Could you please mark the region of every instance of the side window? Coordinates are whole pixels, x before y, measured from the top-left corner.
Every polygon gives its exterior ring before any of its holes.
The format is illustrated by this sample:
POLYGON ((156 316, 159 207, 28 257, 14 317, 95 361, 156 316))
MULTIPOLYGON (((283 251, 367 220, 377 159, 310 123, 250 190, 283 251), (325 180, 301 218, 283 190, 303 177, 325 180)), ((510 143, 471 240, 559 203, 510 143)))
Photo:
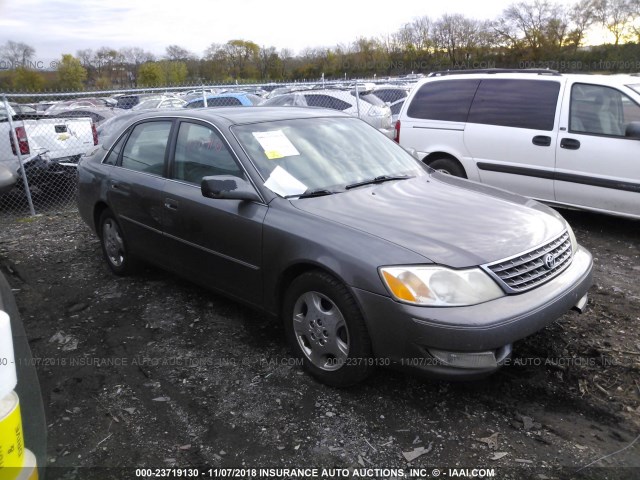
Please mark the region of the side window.
POLYGON ((218 175, 230 175, 245 178, 243 171, 238 165, 217 131, 203 125, 186 122, 181 122, 176 145, 172 178, 194 184, 200 185, 203 177, 218 175))
POLYGON ((343 111, 347 109, 351 108, 351 104, 341 100, 328 95, 305 95, 305 99, 308 106, 326 108, 343 111))
POLYGON ((186 105, 186 108, 200 108, 204 106, 204 101, 202 100, 196 100, 198 101, 191 102, 186 105))
POLYGON ((478 79, 462 79, 460 80, 447 80, 427 82, 417 91, 410 104, 407 111, 408 116, 414 118, 461 122, 466 122, 470 106, 480 82, 478 79))
POLYGON ((553 129, 558 97, 560 88, 560 83, 556 81, 536 80, 490 79, 481 82, 469 112, 468 122, 474 123, 550 131, 553 129))
POLYGON ((624 136, 627 125, 631 122, 640 120, 640 108, 636 103, 623 93, 611 87, 587 84, 573 84, 571 93, 569 131, 576 133, 616 136, 624 136))
POLYGON ((104 164, 112 165, 116 165, 125 140, 128 135, 123 135, 118 142, 114 145, 112 149, 107 156, 103 161, 104 164))
POLYGON ((168 141, 172 123, 168 121, 154 121, 139 124, 134 128, 124 148, 121 167, 133 170, 158 175, 163 175, 165 153, 168 141))
POLYGON ((208 107, 236 106, 240 106, 242 105, 241 101, 237 98, 233 97, 220 97, 216 98, 212 98, 207 100, 208 107))
POLYGON ((282 95, 280 96, 272 98, 274 99, 269 100, 268 105, 271 106, 291 106, 295 105, 295 97, 292 95, 282 95))

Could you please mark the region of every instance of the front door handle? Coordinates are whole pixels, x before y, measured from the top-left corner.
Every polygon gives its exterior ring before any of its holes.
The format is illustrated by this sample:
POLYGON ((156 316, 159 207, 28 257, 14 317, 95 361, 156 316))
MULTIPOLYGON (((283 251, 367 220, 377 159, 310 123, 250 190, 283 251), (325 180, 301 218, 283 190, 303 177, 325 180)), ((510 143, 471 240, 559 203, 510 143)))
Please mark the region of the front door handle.
POLYGON ((532 144, 539 146, 550 146, 551 144, 551 137, 547 136, 544 136, 540 135, 542 136, 534 136, 532 140, 532 144))
POLYGON ((578 140, 569 138, 565 138, 561 139, 560 147, 566 149, 572 150, 576 150, 580 148, 580 143, 578 140))

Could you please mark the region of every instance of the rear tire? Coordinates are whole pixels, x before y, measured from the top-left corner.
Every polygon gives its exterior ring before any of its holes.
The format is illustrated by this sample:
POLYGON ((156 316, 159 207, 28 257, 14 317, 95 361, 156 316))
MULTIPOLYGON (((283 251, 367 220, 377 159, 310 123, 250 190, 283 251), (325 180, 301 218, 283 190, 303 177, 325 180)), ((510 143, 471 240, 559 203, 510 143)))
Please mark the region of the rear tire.
POLYGON ((334 387, 348 387, 363 381, 373 372, 371 341, 361 313, 353 297, 347 288, 335 278, 323 272, 312 271, 303 274, 294 280, 286 293, 283 308, 283 319, 288 341, 295 356, 302 359, 304 368, 313 376, 321 382, 334 387))
POLYGON ((460 163, 456 160, 449 158, 437 158, 428 164, 431 168, 444 174, 455 176, 462 178, 467 178, 466 172, 460 163))
POLYGON ((125 276, 134 272, 138 263, 131 255, 128 250, 126 241, 121 228, 114 215, 110 210, 106 209, 100 216, 99 225, 99 235, 101 242, 102 250, 107 264, 114 274, 121 276, 125 276))

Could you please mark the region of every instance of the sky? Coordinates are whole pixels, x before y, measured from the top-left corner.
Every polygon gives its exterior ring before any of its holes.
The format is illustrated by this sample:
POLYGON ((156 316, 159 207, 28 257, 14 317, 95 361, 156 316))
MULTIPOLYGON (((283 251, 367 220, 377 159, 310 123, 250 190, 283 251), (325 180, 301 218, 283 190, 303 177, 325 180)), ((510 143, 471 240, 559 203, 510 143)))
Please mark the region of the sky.
POLYGON ((177 2, 154 2, 145 0, 0 0, 0 46, 10 40, 23 42, 36 48, 36 60, 47 61, 58 59, 64 53, 76 54, 77 50, 90 48, 94 50, 103 46, 116 48, 136 46, 161 56, 168 45, 180 45, 200 57, 211 43, 221 44, 233 39, 251 40, 262 47, 290 48, 296 54, 308 47, 331 47, 340 43, 348 44, 360 37, 377 37, 395 32, 414 18, 427 15, 434 19, 445 13, 461 13, 468 17, 478 19, 494 19, 515 0, 496 0, 489 2, 474 0, 448 0, 444 1, 396 0, 382 2, 337 0, 306 1, 294 0, 224 0, 181 0, 177 2))

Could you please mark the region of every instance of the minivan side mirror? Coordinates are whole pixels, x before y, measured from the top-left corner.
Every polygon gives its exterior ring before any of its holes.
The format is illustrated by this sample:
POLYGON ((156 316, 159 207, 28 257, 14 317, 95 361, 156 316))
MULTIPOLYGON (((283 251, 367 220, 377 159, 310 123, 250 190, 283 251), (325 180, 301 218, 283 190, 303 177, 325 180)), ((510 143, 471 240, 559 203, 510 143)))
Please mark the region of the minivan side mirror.
POLYGON ((215 199, 231 199, 253 201, 261 202, 262 200, 255 190, 253 186, 247 181, 238 177, 229 175, 220 175, 216 176, 208 176, 203 178, 201 184, 201 190, 204 197, 215 199))
POLYGON ((635 139, 640 139, 640 122, 638 121, 633 121, 628 124, 625 131, 625 137, 627 137, 635 139))

